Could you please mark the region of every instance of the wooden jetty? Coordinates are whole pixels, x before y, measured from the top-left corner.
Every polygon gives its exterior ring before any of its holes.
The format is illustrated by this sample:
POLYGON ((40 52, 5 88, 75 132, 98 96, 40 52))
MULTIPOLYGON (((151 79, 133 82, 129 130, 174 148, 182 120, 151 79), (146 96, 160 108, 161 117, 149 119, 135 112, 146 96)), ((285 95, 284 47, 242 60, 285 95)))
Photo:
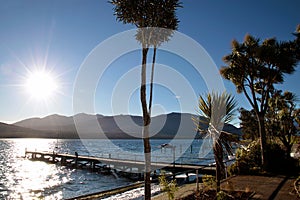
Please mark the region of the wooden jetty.
MULTIPOLYGON (((142 179, 145 163, 144 161, 134 160, 119 159, 103 157, 98 157, 79 155, 76 152, 75 155, 69 154, 64 154, 53 152, 27 151, 26 149, 25 153, 25 157, 33 160, 37 160, 52 163, 59 163, 63 166, 66 166, 79 169, 90 169, 91 171, 103 173, 119 173, 130 178, 142 179)), ((215 165, 203 165, 183 164, 177 163, 155 162, 151 162, 151 170, 163 169, 169 171, 173 173, 198 170, 201 174, 214 174, 215 170, 215 165)))

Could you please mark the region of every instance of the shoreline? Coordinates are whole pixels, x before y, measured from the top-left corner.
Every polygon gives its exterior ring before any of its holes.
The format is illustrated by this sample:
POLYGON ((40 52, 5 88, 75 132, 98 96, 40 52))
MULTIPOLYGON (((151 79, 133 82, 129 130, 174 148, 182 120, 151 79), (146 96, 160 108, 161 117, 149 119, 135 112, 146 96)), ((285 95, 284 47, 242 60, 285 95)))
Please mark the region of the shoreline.
POLYGON ((75 197, 64 199, 67 200, 85 200, 99 198, 105 198, 109 197, 113 195, 119 194, 130 190, 138 188, 143 186, 144 183, 143 182, 139 182, 126 186, 124 186, 112 189, 99 192, 97 192, 89 194, 82 195, 75 197))
MULTIPOLYGON (((114 199, 118 198, 126 199, 126 196, 128 200, 134 198, 134 199, 138 199, 143 198, 144 194, 144 181, 136 183, 126 186, 119 187, 112 189, 94 193, 83 195, 82 195, 66 199, 64 200, 89 200, 100 199, 104 199, 108 200, 112 198, 114 199), (129 195, 130 197, 129 199, 128 197, 129 195)), ((152 183, 152 189, 151 189, 153 197, 161 193, 160 188, 158 184, 152 183)))

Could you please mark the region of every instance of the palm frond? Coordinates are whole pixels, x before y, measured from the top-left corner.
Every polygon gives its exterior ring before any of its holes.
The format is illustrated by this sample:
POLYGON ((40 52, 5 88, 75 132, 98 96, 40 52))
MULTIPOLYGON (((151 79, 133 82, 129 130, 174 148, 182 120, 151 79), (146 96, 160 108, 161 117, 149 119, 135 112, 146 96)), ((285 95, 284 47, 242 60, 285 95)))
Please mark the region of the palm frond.
POLYGON ((237 107, 237 103, 233 96, 229 94, 224 92, 220 94, 218 93, 212 92, 199 97, 198 108, 198 112, 199 116, 198 119, 194 119, 194 122, 197 127, 197 131, 205 135, 204 139, 205 138, 211 138, 213 142, 220 142, 222 146, 226 149, 226 151, 230 152, 230 141, 232 141, 232 138, 229 133, 223 131, 223 127, 224 123, 227 123, 233 120, 235 112, 237 107))

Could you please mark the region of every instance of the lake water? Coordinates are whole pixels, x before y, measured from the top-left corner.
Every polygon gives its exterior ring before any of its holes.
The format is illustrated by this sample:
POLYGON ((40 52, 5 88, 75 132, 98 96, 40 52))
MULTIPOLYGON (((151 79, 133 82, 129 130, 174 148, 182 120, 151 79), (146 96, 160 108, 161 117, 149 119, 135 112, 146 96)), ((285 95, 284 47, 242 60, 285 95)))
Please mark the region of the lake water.
MULTIPOLYGON (((48 151, 53 152, 74 154, 75 150, 80 155, 108 157, 123 159, 128 159, 143 160, 143 140, 64 140, 42 139, 2 139, 0 142, 0 199, 64 199, 115 188, 133 183, 133 181, 122 177, 116 177, 112 175, 106 175, 93 173, 86 170, 77 170, 58 165, 37 161, 32 161, 24 158, 25 149, 29 150, 48 151)), ((202 141, 200 140, 151 140, 152 154, 152 162, 158 162, 162 161, 172 163, 175 157, 176 162, 181 163, 208 164, 213 162, 211 152, 203 159, 199 159, 199 151, 202 141), (169 148, 161 149, 160 144, 169 143, 176 148, 169 148)))

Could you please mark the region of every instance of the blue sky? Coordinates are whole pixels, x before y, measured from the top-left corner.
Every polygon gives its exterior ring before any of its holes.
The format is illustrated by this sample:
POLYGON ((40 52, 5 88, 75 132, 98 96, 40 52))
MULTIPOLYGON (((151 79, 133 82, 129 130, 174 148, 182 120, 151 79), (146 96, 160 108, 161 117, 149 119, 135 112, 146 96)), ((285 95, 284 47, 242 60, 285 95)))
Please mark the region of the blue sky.
MULTIPOLYGON (((133 28, 131 25, 125 25, 116 21, 111 5, 104 0, 2 0, 0 8, 0 95, 1 101, 0 122, 13 122, 31 117, 42 117, 55 113, 69 116, 74 114, 73 101, 74 83, 84 60, 97 45, 114 35, 133 28), (58 87, 56 91, 46 99, 38 100, 31 98, 24 87, 29 72, 41 69, 50 71, 56 79, 58 87)), ((290 40, 294 38, 291 34, 300 23, 299 2, 294 0, 278 1, 208 1, 184 0, 183 7, 177 11, 180 22, 178 31, 198 42, 207 52, 218 68, 225 64, 221 61, 223 56, 230 53, 230 44, 233 38, 242 41, 246 33, 253 35, 262 39, 275 37, 279 40, 290 40)), ((94 99, 94 113, 108 115, 126 113, 141 115, 141 109, 139 101, 138 90, 131 91, 129 99, 115 98, 113 91, 125 75, 123 82, 139 82, 139 76, 128 80, 126 76, 129 72, 137 70, 141 60, 141 55, 139 51, 135 51, 122 56, 113 62, 105 72, 97 86, 94 99)), ((156 85, 154 93, 154 115, 162 113, 174 112, 189 112, 194 113, 197 105, 195 98, 191 97, 188 103, 183 103, 182 97, 167 86, 156 85)), ((163 65, 170 66, 186 79, 196 95, 203 94, 208 90, 206 84, 195 72, 187 61, 162 50, 158 52, 157 62, 163 65)), ((286 76, 284 84, 279 86, 280 89, 289 90, 300 96, 300 89, 298 85, 300 76, 300 68, 294 74, 286 76)), ((227 91, 235 95, 240 107, 250 108, 242 93, 236 94, 234 86, 228 81, 223 80, 227 91)), ((164 79, 176 84, 177 79, 167 74, 164 79)), ((177 90, 185 90, 179 83, 177 90)))

